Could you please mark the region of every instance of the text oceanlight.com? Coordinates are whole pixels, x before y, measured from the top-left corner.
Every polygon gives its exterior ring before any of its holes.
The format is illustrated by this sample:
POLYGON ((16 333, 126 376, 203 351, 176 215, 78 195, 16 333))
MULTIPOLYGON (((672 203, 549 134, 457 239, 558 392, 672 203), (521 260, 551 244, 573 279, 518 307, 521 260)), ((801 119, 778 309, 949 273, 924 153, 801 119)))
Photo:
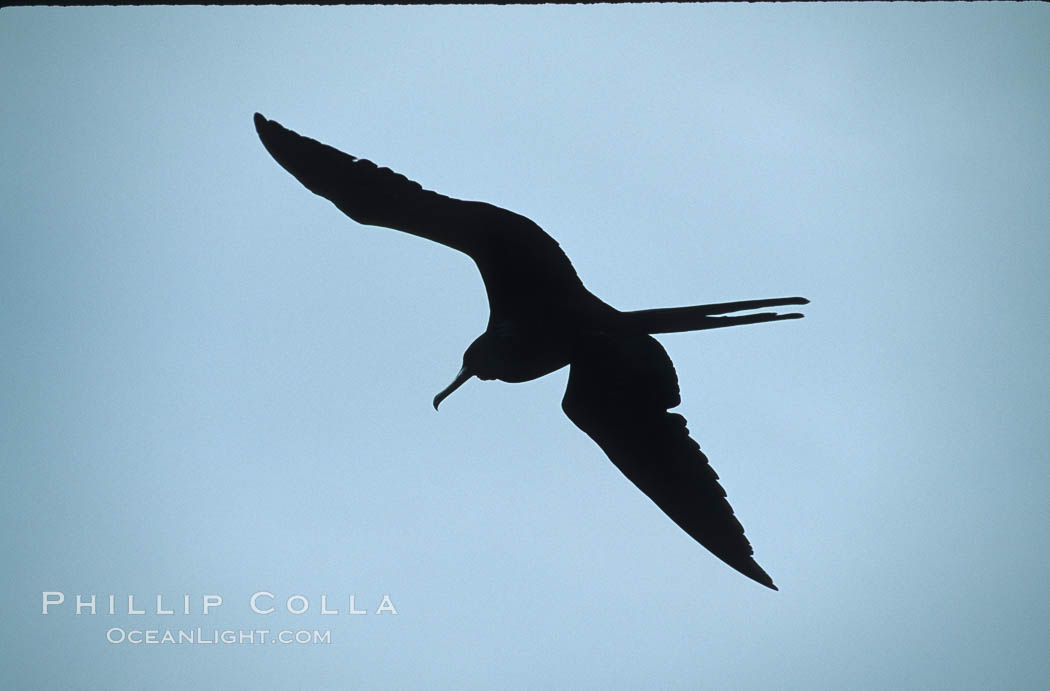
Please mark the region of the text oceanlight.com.
POLYGON ((112 644, 155 644, 188 645, 214 644, 223 645, 248 645, 265 644, 306 645, 331 644, 331 630, 304 630, 292 631, 288 630, 274 631, 263 629, 233 630, 203 629, 202 628, 173 630, 169 629, 127 629, 120 627, 111 627, 106 632, 106 640, 112 644))

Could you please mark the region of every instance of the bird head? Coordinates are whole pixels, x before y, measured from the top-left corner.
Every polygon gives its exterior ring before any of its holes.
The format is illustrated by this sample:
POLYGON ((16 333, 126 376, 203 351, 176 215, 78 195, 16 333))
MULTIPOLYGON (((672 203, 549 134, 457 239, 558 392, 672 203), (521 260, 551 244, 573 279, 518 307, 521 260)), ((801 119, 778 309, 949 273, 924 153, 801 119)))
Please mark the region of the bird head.
POLYGON ((484 381, 498 378, 499 366, 499 355, 493 346, 491 334, 487 332, 480 336, 468 347, 463 356, 462 367, 452 382, 434 397, 433 404, 436 411, 441 402, 470 378, 476 376, 484 381))

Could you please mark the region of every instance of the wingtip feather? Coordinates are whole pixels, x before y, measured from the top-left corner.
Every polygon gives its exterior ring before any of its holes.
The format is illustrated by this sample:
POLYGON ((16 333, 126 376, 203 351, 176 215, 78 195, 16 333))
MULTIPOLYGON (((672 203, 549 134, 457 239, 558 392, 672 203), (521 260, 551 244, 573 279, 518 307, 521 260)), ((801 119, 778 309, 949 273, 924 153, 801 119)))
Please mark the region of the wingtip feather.
POLYGON ((734 567, 739 571, 753 580, 762 585, 775 591, 779 591, 779 589, 774 583, 768 573, 752 559, 746 568, 734 567))

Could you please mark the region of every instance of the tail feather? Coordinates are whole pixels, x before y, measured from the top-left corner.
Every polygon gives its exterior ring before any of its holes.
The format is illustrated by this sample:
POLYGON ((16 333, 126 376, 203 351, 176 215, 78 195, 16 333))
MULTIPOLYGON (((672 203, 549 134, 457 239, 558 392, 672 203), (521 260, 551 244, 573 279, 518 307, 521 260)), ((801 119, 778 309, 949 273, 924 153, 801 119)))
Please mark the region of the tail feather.
POLYGON ((808 304, 809 300, 799 297, 743 301, 670 308, 664 308, 622 312, 621 317, 626 330, 651 334, 680 332, 718 328, 739 325, 803 318, 804 314, 796 313, 781 314, 769 312, 739 316, 714 316, 743 310, 786 305, 799 305, 808 304))

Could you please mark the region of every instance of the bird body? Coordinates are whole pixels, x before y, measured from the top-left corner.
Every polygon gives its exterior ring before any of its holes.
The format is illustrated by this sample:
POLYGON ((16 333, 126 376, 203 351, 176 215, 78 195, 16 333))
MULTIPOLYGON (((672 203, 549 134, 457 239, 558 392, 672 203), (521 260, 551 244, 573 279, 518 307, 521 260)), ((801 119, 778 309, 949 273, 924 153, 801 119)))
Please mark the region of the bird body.
POLYGON ((587 290, 558 243, 528 218, 483 202, 458 200, 427 190, 402 175, 293 132, 256 113, 255 126, 263 144, 277 162, 313 192, 326 198, 359 223, 397 229, 464 252, 475 261, 487 291, 490 313, 487 329, 465 350, 462 366, 452 383, 434 397, 434 408, 471 377, 517 383, 532 380, 571 365, 562 407, 568 418, 597 443, 615 465, 680 527, 731 567, 775 591, 773 581, 752 557, 753 551, 706 456, 688 433, 684 417, 668 411, 681 402, 676 371, 664 348, 650 335, 801 318, 801 314, 762 313, 739 316, 721 316, 742 310, 809 302, 798 297, 620 312, 587 290))

